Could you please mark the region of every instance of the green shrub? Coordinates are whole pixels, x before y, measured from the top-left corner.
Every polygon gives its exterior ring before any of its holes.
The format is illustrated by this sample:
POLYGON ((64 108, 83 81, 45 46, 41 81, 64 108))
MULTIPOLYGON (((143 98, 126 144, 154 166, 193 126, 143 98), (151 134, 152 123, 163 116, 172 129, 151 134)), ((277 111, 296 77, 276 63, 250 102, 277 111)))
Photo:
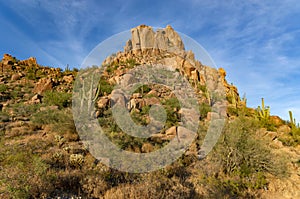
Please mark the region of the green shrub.
POLYGON ((22 148, 17 146, 11 147, 2 147, 1 145, 0 150, 1 169, 0 172, 0 185, 2 182, 5 188, 3 193, 11 198, 40 198, 42 193, 51 192, 51 186, 49 186, 49 180, 48 176, 47 171, 49 167, 41 158, 33 154, 29 151, 27 151, 22 148), (5 174, 9 173, 9 175, 5 174))
POLYGON ((0 93, 2 93, 6 91, 7 90, 7 86, 5 84, 1 84, 0 87, 0 93))
POLYGON ((36 80, 37 78, 37 74, 38 68, 34 67, 29 67, 31 68, 28 68, 26 75, 27 78, 31 80, 36 80))
POLYGON ((260 127, 259 121, 258 121, 253 118, 239 116, 232 122, 226 126, 224 133, 221 137, 212 155, 213 160, 218 163, 220 171, 230 178, 238 182, 237 186, 239 187, 239 191, 250 189, 259 189, 267 186, 266 177, 268 173, 278 176, 285 176, 285 162, 282 157, 278 157, 271 153, 264 140, 254 137, 256 136, 256 132, 260 127))
POLYGON ((5 112, 0 112, 0 122, 8 122, 9 120, 9 114, 5 112))
POLYGON ((180 119, 179 116, 176 111, 174 111, 175 109, 178 110, 180 109, 180 104, 177 98, 174 97, 172 98, 167 99, 162 102, 163 106, 166 111, 167 114, 167 118, 165 126, 168 128, 169 128, 175 125, 179 122, 180 119))
POLYGON ((40 109, 41 105, 39 104, 32 104, 16 103, 18 104, 13 104, 12 107, 15 115, 23 116, 25 117, 30 116, 35 113, 40 109))
POLYGON ((143 96, 146 92, 147 93, 152 90, 151 89, 148 85, 143 85, 139 87, 134 93, 141 93, 143 96))
POLYGON ((62 136, 68 133, 72 134, 76 133, 76 127, 75 127, 71 111, 69 109, 65 110, 51 110, 41 111, 36 113, 31 116, 31 120, 34 125, 38 126, 47 125, 51 125, 53 130, 56 132, 61 133, 62 136))
POLYGON ((296 146, 300 144, 300 129, 296 130, 292 130, 287 134, 285 134, 279 137, 279 140, 284 144, 282 145, 289 146, 296 146))
POLYGON ((99 96, 104 96, 105 94, 107 95, 111 93, 113 89, 114 86, 110 84, 109 83, 107 80, 102 77, 101 77, 99 82, 98 84, 98 88, 95 98, 97 98, 99 96))
POLYGON ((70 93, 61 92, 53 91, 47 91, 44 93, 43 102, 44 103, 49 106, 54 105, 59 106, 57 107, 62 108, 67 107, 71 105, 71 100, 72 94, 70 93))
POLYGON ((211 110, 211 106, 210 105, 206 103, 202 103, 201 105, 200 103, 199 109, 200 115, 202 119, 206 118, 209 111, 210 113, 211 110))
POLYGON ((138 64, 135 59, 129 59, 125 61, 127 62, 126 63, 127 67, 132 68, 137 65, 138 65, 138 64))

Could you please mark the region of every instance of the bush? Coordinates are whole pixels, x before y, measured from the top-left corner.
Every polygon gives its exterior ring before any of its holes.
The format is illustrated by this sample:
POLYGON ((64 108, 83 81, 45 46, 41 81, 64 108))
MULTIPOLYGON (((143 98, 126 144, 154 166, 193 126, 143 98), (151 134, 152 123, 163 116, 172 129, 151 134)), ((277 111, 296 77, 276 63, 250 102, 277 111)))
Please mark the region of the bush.
POLYGON ((3 192, 5 199, 5 195, 10 197, 6 198, 40 198, 42 193, 47 193, 51 192, 52 187, 49 182, 51 181, 49 179, 50 175, 46 173, 49 167, 39 156, 33 154, 28 151, 24 151, 24 149, 20 147, 9 148, 0 146, 0 154, 1 154, 0 158, 1 162, 0 181, 4 185, 5 189, 3 192), (9 175, 6 174, 9 173, 9 175))
POLYGON ((2 93, 6 91, 7 90, 7 86, 5 84, 1 84, 0 87, 0 93, 2 93))
POLYGON ((47 110, 45 111, 41 111, 36 113, 32 115, 32 117, 31 121, 35 124, 41 125, 48 124, 66 123, 67 123, 71 121, 70 119, 71 115, 70 117, 65 111, 59 110, 47 110))
POLYGON ((54 91, 46 91, 44 94, 43 103, 44 103, 49 106, 54 105, 59 106, 57 107, 62 108, 67 107, 71 105, 71 99, 72 95, 71 93, 67 93, 54 91))
POLYGON ((10 117, 9 118, 9 114, 5 112, 0 112, 0 122, 8 122, 10 117))
POLYGON ((284 144, 282 145, 289 146, 296 146, 300 144, 300 129, 298 128, 294 129, 292 129, 290 133, 286 134, 283 135, 279 137, 279 140, 284 144))
POLYGON ((165 109, 167 114, 167 118, 165 126, 168 128, 169 128, 177 124, 180 119, 179 116, 176 111, 174 111, 175 109, 178 110, 180 109, 180 104, 177 98, 174 97, 172 98, 167 99, 162 103, 164 108, 165 109))
POLYGON ((69 109, 65 110, 51 110, 41 111, 36 113, 32 115, 31 120, 33 124, 39 127, 39 126, 46 125, 50 125, 51 127, 54 131, 59 133, 63 136, 67 136, 67 134, 69 134, 68 136, 73 137, 75 136, 70 136, 76 134, 76 128, 73 119, 71 111, 69 109))
POLYGON ((13 104, 12 107, 15 115, 23 116, 25 117, 30 116, 35 113, 38 112, 38 111, 40 108, 41 107, 40 104, 32 104, 16 103, 18 104, 13 104))
POLYGON ((199 109, 201 119, 203 119, 207 117, 208 112, 212 111, 211 110, 211 106, 210 105, 206 103, 202 103, 202 105, 201 103, 199 107, 200 111, 199 109))
POLYGON ((99 88, 100 88, 98 97, 99 96, 104 96, 105 92, 107 95, 111 93, 113 89, 113 85, 110 85, 109 82, 102 77, 101 76, 98 87, 99 88))
MULTIPOLYGON (((285 176, 285 162, 281 159, 273 154, 271 152, 264 141, 255 137, 255 133, 260 127, 259 121, 252 118, 239 116, 238 118, 226 126, 224 134, 221 136, 220 140, 216 146, 212 156, 213 160, 218 163, 220 172, 225 174, 225 176, 234 182, 234 187, 239 187, 235 190, 241 191, 249 189, 260 189, 267 186, 266 175, 269 173, 278 176, 285 176)), ((229 183, 230 187, 233 184, 229 183)))

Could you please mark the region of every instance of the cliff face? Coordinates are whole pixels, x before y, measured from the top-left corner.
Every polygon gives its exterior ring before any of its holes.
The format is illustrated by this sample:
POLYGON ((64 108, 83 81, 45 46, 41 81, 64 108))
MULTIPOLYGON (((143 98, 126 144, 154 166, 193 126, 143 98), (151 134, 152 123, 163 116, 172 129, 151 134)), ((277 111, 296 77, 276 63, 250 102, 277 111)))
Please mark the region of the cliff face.
POLYGON ((137 27, 132 29, 131 28, 132 38, 126 43, 128 44, 124 47, 126 53, 132 50, 140 50, 149 49, 162 50, 170 52, 180 52, 184 51, 184 45, 180 37, 174 30, 171 26, 167 26, 167 27, 161 30, 156 30, 158 31, 154 32, 152 27, 144 25, 141 25, 137 27))

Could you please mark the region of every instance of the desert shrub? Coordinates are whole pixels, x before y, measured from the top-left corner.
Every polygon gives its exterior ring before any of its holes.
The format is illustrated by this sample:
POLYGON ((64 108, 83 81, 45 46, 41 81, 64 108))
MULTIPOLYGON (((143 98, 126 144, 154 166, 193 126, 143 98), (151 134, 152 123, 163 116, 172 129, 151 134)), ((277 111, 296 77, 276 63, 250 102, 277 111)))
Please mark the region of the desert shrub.
POLYGON ((202 103, 201 105, 200 103, 199 110, 201 119, 203 119, 207 117, 208 112, 212 111, 211 110, 211 106, 210 105, 206 103, 202 103))
POLYGON ((300 128, 293 128, 290 130, 292 131, 287 134, 285 134, 279 137, 279 140, 284 144, 282 145, 289 146, 296 146, 300 144, 300 128))
POLYGON ((171 179, 167 177, 162 175, 158 175, 154 173, 155 174, 146 175, 143 180, 134 183, 128 184, 121 184, 109 190, 105 193, 104 198, 116 199, 135 198, 146 198, 150 199, 163 198, 169 199, 182 198, 200 198, 194 191, 192 187, 185 186, 178 181, 178 180, 173 178, 171 179))
POLYGON ((117 132, 121 131, 121 130, 116 123, 114 118, 113 118, 111 109, 109 109, 104 111, 102 117, 100 117, 99 116, 98 121, 101 127, 106 129, 107 130, 111 132, 117 132))
POLYGON ((12 106, 14 113, 15 114, 17 115, 26 117, 31 115, 35 113, 40 109, 41 105, 39 104, 25 104, 21 102, 22 103, 17 103, 12 105, 12 106))
POLYGON ((291 111, 290 113, 291 120, 290 127, 291 125, 291 130, 290 134, 293 139, 294 142, 293 143, 294 146, 298 145, 299 143, 300 145, 300 129, 299 122, 296 126, 296 120, 293 118, 292 113, 291 111))
POLYGON ((166 99, 162 102, 163 106, 166 111, 167 115, 167 118, 165 126, 168 128, 169 128, 177 124, 180 119, 179 116, 175 110, 179 110, 180 108, 180 104, 177 98, 173 97, 173 98, 166 99))
POLYGON ((106 93, 107 95, 111 93, 113 89, 113 85, 109 84, 109 82, 102 77, 101 76, 99 83, 99 89, 100 87, 99 95, 102 96, 106 93))
POLYGON ((61 108, 67 107, 71 105, 71 98, 72 94, 70 93, 61 92, 53 91, 47 91, 44 93, 43 102, 47 105, 55 105, 61 108))
POLYGON ((127 67, 132 68, 137 65, 138 65, 138 64, 135 59, 127 59, 126 62, 127 67))
POLYGON ((84 162, 84 158, 83 155, 79 154, 71 154, 69 158, 69 161, 70 165, 76 168, 81 168, 84 162))
POLYGON ((143 96, 146 92, 147 93, 152 90, 151 89, 148 85, 142 85, 137 89, 136 89, 134 93, 141 93, 143 96))
POLYGON ((250 189, 259 189, 267 186, 266 175, 269 173, 278 176, 285 176, 285 164, 280 157, 275 156, 261 139, 255 137, 255 133, 260 126, 259 121, 252 118, 240 116, 231 123, 226 126, 224 133, 221 137, 213 153, 212 158, 216 162, 218 162, 220 172, 225 174, 229 179, 225 184, 233 189, 234 194, 237 190, 241 192, 250 189))
POLYGON ((49 110, 41 111, 36 113, 31 116, 31 120, 33 124, 39 127, 43 125, 50 125, 52 130, 56 132, 60 133, 61 136, 68 137, 73 137, 71 136, 77 134, 75 125, 73 119, 72 115, 71 110, 67 109, 63 110, 49 110))
POLYGON ((147 107, 143 107, 141 112, 140 113, 138 112, 132 112, 131 115, 132 120, 138 125, 147 125, 148 123, 147 118, 148 112, 145 112, 150 110, 148 109, 147 111, 147 107))
POLYGON ((16 147, 10 148, 1 146, 0 153, 1 166, 0 177, 1 181, 5 187, 5 189, 3 193, 11 198, 39 198, 44 193, 51 192, 52 187, 49 179, 50 175, 46 173, 49 167, 41 158, 34 154, 29 151, 25 151, 22 147, 16 147), (9 173, 9 175, 6 174, 9 173))
POLYGON ((37 74, 38 68, 34 67, 31 67, 27 69, 26 78, 30 79, 31 80, 36 80, 37 78, 37 74))
POLYGON ((0 93, 2 93, 6 91, 7 90, 7 86, 5 84, 1 84, 0 87, 0 93))
POLYGON ((62 110, 54 110, 48 109, 50 110, 41 111, 36 113, 32 115, 32 117, 31 121, 35 124, 41 125, 48 124, 66 123, 70 122, 70 117, 73 117, 67 114, 66 111, 62 110))
POLYGON ((8 122, 10 117, 9 118, 9 114, 5 112, 0 112, 0 122, 8 122))

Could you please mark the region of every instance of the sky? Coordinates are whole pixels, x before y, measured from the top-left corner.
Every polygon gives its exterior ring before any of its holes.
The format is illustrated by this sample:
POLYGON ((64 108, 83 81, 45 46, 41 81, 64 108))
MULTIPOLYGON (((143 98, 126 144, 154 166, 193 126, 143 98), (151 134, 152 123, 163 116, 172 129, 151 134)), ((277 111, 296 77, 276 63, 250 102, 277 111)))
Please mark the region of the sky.
POLYGON ((237 86, 241 97, 246 93, 248 107, 256 108, 261 102, 261 98, 265 98, 265 104, 271 107, 271 114, 278 115, 284 119, 288 120, 288 111, 292 110, 296 120, 300 122, 300 24, 300 5, 298 0, 225 0, 153 0, 149 1, 139 0, 112 0, 108 1, 100 0, 80 0, 66 1, 54 0, 50 1, 34 0, 0 0, 0 54, 9 53, 21 60, 34 56, 41 65, 65 68, 67 65, 78 68, 90 51, 100 43, 113 35, 130 29, 141 24, 145 24, 155 27, 164 27, 169 24, 176 30, 189 36, 199 43, 210 55, 218 67, 224 68, 227 72, 227 81, 237 86))

